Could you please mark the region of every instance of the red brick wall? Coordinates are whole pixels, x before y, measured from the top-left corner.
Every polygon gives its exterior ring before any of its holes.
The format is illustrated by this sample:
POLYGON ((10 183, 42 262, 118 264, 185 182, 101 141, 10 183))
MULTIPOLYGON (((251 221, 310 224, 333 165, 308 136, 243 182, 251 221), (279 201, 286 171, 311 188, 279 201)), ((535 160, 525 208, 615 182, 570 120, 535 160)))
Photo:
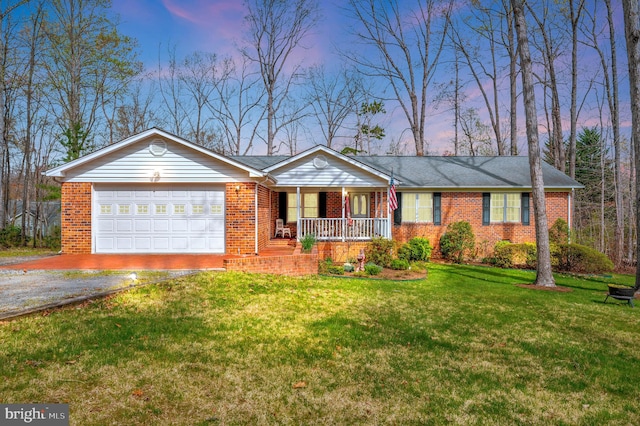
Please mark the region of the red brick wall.
POLYGON ((272 191, 265 187, 258 185, 258 192, 258 250, 260 251, 265 248, 269 241, 275 225, 275 220, 271 220, 271 198, 272 191))
POLYGON ((227 259, 223 261, 224 266, 227 271, 238 271, 256 273, 263 273, 294 276, 315 275, 318 273, 318 255, 316 250, 310 254, 296 254, 288 256, 250 257, 227 259))
POLYGON ((92 203, 91 194, 92 184, 84 182, 67 182, 62 184, 61 191, 61 222, 62 252, 66 254, 90 254, 92 249, 91 234, 92 203))
POLYGON ((357 242, 319 242, 315 245, 318 247, 318 257, 321 259, 331 258, 334 262, 346 262, 351 259, 355 259, 359 253, 361 249, 365 249, 368 243, 359 241, 357 242))
MULTIPOLYGON (((462 220, 467 221, 471 224, 476 240, 477 257, 483 257, 492 253, 495 243, 502 240, 507 240, 515 243, 528 242, 535 242, 535 220, 532 199, 530 203, 530 225, 523 225, 519 223, 496 223, 488 225, 482 225, 482 192, 468 192, 462 193, 442 192, 441 207, 442 220, 441 225, 437 226, 430 223, 393 225, 392 232, 393 239, 400 242, 405 242, 416 236, 428 238, 431 243, 436 249, 435 256, 439 255, 439 241, 448 224, 462 220)), ((567 221, 568 209, 568 193, 551 192, 546 194, 547 219, 549 227, 560 217, 567 221)))
POLYGON ((256 221, 255 200, 255 189, 258 184, 249 182, 247 183, 226 183, 226 254, 250 254, 255 253, 256 249, 255 244, 255 225, 256 221))

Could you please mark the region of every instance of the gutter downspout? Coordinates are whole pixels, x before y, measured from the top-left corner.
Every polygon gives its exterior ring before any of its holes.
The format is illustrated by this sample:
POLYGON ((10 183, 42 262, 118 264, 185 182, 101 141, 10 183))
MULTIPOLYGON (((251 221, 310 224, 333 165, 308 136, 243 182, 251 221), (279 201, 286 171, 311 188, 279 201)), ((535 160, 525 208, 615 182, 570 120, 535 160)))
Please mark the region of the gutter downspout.
POLYGON ((567 223, 568 221, 568 243, 571 243, 571 235, 572 219, 573 207, 572 205, 573 199, 572 195, 574 194, 575 188, 572 188, 570 193, 569 191, 568 196, 568 218, 567 223))
POLYGON ((295 240, 300 241, 300 234, 301 236, 300 227, 301 224, 300 219, 301 219, 300 214, 300 205, 301 207, 300 200, 300 188, 301 187, 297 186, 296 191, 297 200, 297 204, 296 208, 297 210, 296 214, 297 220, 296 232, 297 236, 295 240))

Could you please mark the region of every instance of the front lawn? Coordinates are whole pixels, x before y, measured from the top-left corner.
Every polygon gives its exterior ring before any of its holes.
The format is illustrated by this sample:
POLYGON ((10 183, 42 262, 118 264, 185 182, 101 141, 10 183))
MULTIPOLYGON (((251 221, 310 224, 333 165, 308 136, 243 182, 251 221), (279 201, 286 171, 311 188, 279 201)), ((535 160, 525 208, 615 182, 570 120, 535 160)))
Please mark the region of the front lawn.
POLYGON ((400 282, 320 277, 299 279, 275 276, 228 273, 204 273, 126 292, 112 298, 0 324, 0 403, 28 402, 69 403, 72 425, 236 424, 640 424, 640 311, 617 303, 603 304, 607 281, 631 283, 634 277, 575 277, 558 276, 558 284, 572 289, 568 292, 536 291, 514 285, 534 280, 531 272, 478 267, 430 264, 428 280, 400 282))

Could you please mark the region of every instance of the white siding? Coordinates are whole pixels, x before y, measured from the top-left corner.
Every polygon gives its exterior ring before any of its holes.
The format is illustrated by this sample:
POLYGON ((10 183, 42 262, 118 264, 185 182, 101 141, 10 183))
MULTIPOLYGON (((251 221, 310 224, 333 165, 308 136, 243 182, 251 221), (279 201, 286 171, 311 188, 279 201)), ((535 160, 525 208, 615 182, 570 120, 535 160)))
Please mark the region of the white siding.
POLYGON ((274 171, 271 174, 278 180, 278 186, 322 187, 378 187, 386 185, 386 181, 383 179, 358 167, 338 159, 329 157, 327 167, 320 169, 315 167, 313 160, 315 156, 309 156, 299 160, 274 171))
POLYGON ((146 139, 132 145, 80 166, 70 171, 65 180, 71 182, 95 182, 162 183, 198 182, 217 183, 239 181, 246 181, 249 175, 246 171, 214 158, 208 157, 199 152, 171 141, 167 141, 167 151, 161 156, 153 155, 149 150, 149 143, 154 139, 146 139), (154 178, 156 170, 160 175, 154 178))

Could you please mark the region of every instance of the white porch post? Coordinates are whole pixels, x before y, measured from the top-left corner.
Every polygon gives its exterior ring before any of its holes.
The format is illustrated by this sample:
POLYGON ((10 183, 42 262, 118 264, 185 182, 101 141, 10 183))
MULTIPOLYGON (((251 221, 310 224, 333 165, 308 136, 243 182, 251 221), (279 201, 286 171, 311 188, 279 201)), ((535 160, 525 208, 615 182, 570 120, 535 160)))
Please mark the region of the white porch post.
POLYGON ((342 226, 342 237, 341 239, 343 243, 345 240, 346 230, 346 226, 345 219, 346 215, 345 192, 345 188, 344 185, 341 189, 342 217, 342 222, 341 220, 342 226))
POLYGON ((296 236, 297 241, 300 241, 301 230, 300 211, 300 205, 301 207, 300 198, 300 188, 299 185, 296 189, 296 213, 297 221, 296 232, 297 238, 296 236))
POLYGON ((387 237, 388 239, 392 239, 392 227, 393 223, 392 219, 390 206, 389 203, 390 189, 388 186, 387 191, 387 207, 388 227, 388 233, 387 237))

